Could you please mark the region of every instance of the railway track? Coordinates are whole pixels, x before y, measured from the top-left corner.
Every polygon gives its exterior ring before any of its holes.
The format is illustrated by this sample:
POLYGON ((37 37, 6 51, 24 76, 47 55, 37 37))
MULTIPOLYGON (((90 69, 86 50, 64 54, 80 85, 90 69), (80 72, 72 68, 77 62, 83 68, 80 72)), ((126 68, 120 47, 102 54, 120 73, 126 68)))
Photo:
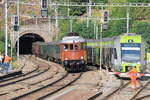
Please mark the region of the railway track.
MULTIPOLYGON (((34 72, 34 74, 27 76, 22 76, 20 80, 20 78, 15 80, 16 81, 12 80, 14 81, 11 80, 11 82, 5 81, 7 82, 2 82, 0 85, 3 86, 0 90, 2 90, 3 92, 2 91, 0 95, 1 98, 5 98, 5 100, 8 100, 6 99, 10 100, 9 96, 7 96, 12 94, 13 91, 15 93, 17 91, 22 90, 29 86, 30 86, 30 87, 35 85, 41 82, 49 79, 53 77, 53 75, 49 75, 49 77, 43 78, 41 79, 43 80, 31 81, 29 84, 27 80, 29 80, 37 77, 38 75, 40 78, 40 75, 44 75, 42 76, 46 75, 44 73, 48 72, 46 73, 49 74, 48 69, 50 69, 50 67, 48 67, 43 70, 38 71, 34 72), (12 86, 13 87, 13 85, 21 85, 25 87, 22 87, 18 86, 20 87, 14 86, 15 87, 17 88, 13 89, 10 91, 9 90, 4 92, 4 91, 3 90, 3 88, 11 87, 12 86)), ((56 71, 52 71, 56 74, 59 72, 56 71)), ((38 63, 42 63, 40 62, 38 61, 38 63)), ((38 68, 39 70, 39 67, 38 68)))
POLYGON ((33 91, 31 91, 27 93, 16 97, 11 99, 12 100, 17 100, 15 99, 20 100, 40 100, 45 98, 59 91, 68 86, 74 82, 78 79, 79 79, 82 74, 80 73, 73 75, 75 74, 70 74, 66 73, 64 76, 57 80, 49 84, 47 84, 47 85, 37 89, 33 91))
POLYGON ((126 85, 129 85, 130 81, 129 81, 125 83, 122 79, 121 82, 120 86, 116 89, 114 90, 103 98, 103 100, 108 100, 109 99, 118 92, 119 92, 128 86, 126 85))
MULTIPOLYGON (((103 97, 102 100, 106 100, 110 98, 114 95, 115 95, 115 92, 116 94, 119 90, 120 91, 127 86, 130 82, 126 82, 126 84, 122 79, 119 86, 120 87, 118 87, 112 91, 108 94, 103 97)), ((92 100, 97 98, 102 95, 102 92, 101 91, 97 93, 89 98, 88 99, 88 100, 92 100)))
MULTIPOLYGON (((41 70, 38 65, 36 68, 31 71, 18 76, 3 80, 0 81, 0 87, 2 87, 10 85, 15 83, 20 82, 24 80, 26 80, 37 76, 45 72, 49 69, 51 68, 49 66, 48 68, 41 70)), ((36 62, 32 60, 32 61, 36 63, 36 62)))
POLYGON ((15 76, 8 78, 2 79, 1 78, 0 83, 4 83, 4 82, 12 80, 11 81, 14 79, 18 78, 23 77, 32 73, 38 70, 39 68, 39 66, 36 67, 36 68, 31 71, 30 71, 26 73, 24 73, 20 75, 15 76))
MULTIPOLYGON (((0 83, 7 81, 12 80, 19 77, 24 76, 33 72, 36 71, 36 68, 32 70, 27 72, 28 73, 22 73, 23 68, 24 70, 25 64, 24 62, 21 66, 20 64, 21 67, 20 70, 15 70, 15 72, 12 72, 11 74, 11 72, 3 76, 0 76, 0 83)), ((21 56, 20 55, 20 59, 25 59, 25 57, 21 56)))
MULTIPOLYGON (((11 93, 4 93, 1 95, 0 96, 4 96, 0 98, 3 98, 1 99, 5 98, 5 100, 14 100, 18 99, 25 100, 23 99, 30 100, 37 100, 45 98, 48 96, 49 96, 55 93, 68 86, 74 82, 78 79, 79 79, 82 74, 83 73, 74 73, 70 74, 66 72, 66 73, 65 75, 63 71, 61 70, 64 68, 60 67, 61 68, 63 68, 59 71, 61 72, 57 71, 59 70, 55 71, 52 70, 48 73, 49 77, 44 76, 47 78, 37 81, 38 82, 33 82, 29 84, 30 86, 30 88, 19 88, 15 90, 10 92, 11 93), (50 72, 53 72, 52 76, 51 74, 50 76, 50 72), (18 92, 22 94, 17 94, 18 92), (7 98, 8 96, 10 98, 7 98), (59 75, 57 74, 59 73, 59 75), (5 97, 6 95, 7 97, 5 97), (46 81, 48 82, 45 82, 46 81)), ((24 82, 28 83, 27 81, 24 82)), ((19 81, 17 84, 20 83, 19 81)), ((52 68, 54 68, 53 66, 52 68)))
POLYGON ((100 97, 100 100, 121 100, 119 99, 124 100, 143 100, 141 99, 145 100, 149 100, 148 99, 150 96, 150 92, 148 91, 149 89, 146 90, 147 86, 148 87, 150 83, 150 81, 143 82, 141 83, 138 79, 139 87, 134 90, 130 87, 128 87, 128 86, 130 82, 130 81, 127 82, 123 80, 121 80, 121 82, 120 86, 119 86, 115 89, 111 91, 111 92, 106 95, 101 96, 102 94, 102 92, 100 92, 90 97, 88 100, 99 100, 100 97))
POLYGON ((5 81, 5 82, 3 82, 0 84, 0 87, 8 86, 8 85, 15 84, 19 82, 26 80, 28 79, 36 77, 36 76, 41 75, 42 73, 45 73, 46 71, 49 70, 49 68, 46 69, 42 71, 33 72, 33 71, 30 74, 32 74, 32 75, 29 75, 29 73, 24 75, 24 76, 21 77, 18 77, 18 79, 16 79, 16 77, 14 78, 14 80, 5 81), (33 74, 34 73, 34 74, 33 74))
POLYGON ((150 83, 150 81, 149 81, 147 82, 146 82, 144 86, 143 86, 139 89, 138 90, 132 97, 130 100, 140 100, 145 99, 149 97, 150 97, 150 94, 148 93, 143 95, 139 97, 138 97, 140 93, 142 93, 143 90, 146 89, 146 86, 147 88, 150 83))

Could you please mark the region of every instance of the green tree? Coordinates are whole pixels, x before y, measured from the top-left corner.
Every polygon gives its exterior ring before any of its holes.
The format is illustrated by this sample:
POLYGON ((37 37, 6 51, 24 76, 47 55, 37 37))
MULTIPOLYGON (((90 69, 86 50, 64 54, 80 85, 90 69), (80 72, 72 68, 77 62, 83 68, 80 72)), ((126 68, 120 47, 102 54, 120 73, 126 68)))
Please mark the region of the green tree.
MULTIPOLYGON (((108 30, 103 30, 103 37, 110 37, 120 35, 121 33, 125 33, 126 31, 126 20, 110 20, 108 24, 108 30)), ((127 12, 126 8, 122 7, 109 7, 104 9, 108 9, 109 11, 109 16, 112 18, 119 18, 117 19, 122 18, 126 17, 126 10, 127 12)), ((108 3, 111 3, 109 4, 114 3, 125 3, 128 1, 126 0, 108 0, 108 3)))
POLYGON ((60 37, 57 39, 62 39, 62 37, 64 37, 68 32, 69 34, 69 20, 60 20, 59 22, 60 32, 58 37, 60 37))
POLYGON ((134 21, 134 22, 131 27, 130 31, 133 33, 136 33, 142 35, 142 36, 144 39, 145 41, 146 39, 146 43, 147 41, 149 52, 150 50, 150 30, 149 26, 150 28, 150 23, 146 22, 138 21, 134 21))
POLYGON ((4 51, 5 43, 4 45, 5 42, 4 31, 0 31, 0 52, 4 52, 4 51))
POLYGON ((79 33, 79 35, 85 38, 86 38, 90 39, 95 38, 94 33, 94 25, 92 21, 90 21, 89 26, 88 28, 87 25, 86 21, 83 22, 79 23, 76 22, 73 27, 73 32, 75 32, 79 33))
POLYGON ((128 0, 128 2, 133 3, 150 3, 150 0, 128 0))

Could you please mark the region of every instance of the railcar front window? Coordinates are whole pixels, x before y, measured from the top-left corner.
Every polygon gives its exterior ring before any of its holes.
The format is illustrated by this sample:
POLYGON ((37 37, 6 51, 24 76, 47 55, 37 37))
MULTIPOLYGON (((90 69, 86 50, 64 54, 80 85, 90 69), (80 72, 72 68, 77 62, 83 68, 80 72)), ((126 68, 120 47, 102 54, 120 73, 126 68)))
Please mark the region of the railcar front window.
POLYGON ((141 44, 139 43, 122 43, 121 46, 121 53, 122 61, 131 62, 139 62, 140 60, 140 56, 141 58, 140 53, 141 49, 139 48, 141 48, 141 44))
POLYGON ((122 50, 122 61, 131 62, 135 62, 140 61, 140 51, 136 50, 122 50))

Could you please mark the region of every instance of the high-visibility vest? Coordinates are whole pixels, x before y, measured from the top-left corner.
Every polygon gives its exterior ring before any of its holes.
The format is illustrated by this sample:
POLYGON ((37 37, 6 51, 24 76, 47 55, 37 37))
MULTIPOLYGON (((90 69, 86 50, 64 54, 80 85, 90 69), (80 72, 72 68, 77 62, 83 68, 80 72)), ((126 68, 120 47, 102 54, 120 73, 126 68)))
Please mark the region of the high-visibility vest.
POLYGON ((4 63, 9 63, 11 59, 11 57, 7 56, 5 56, 4 63))

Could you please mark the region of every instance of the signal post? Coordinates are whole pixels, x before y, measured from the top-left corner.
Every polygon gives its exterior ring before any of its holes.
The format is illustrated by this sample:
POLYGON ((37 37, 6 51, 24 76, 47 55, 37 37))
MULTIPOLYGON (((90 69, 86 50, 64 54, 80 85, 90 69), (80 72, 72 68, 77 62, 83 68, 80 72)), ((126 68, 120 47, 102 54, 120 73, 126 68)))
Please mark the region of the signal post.
POLYGON ((44 17, 48 17, 48 0, 41 0, 41 16, 44 17))

